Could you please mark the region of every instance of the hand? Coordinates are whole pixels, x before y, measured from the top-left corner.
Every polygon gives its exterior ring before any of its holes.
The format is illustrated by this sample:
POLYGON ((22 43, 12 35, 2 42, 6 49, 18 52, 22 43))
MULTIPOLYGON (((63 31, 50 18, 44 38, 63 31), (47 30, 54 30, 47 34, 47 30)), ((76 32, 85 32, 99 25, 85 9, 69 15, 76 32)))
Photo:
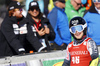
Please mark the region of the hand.
POLYGON ((63 46, 64 46, 64 42, 63 44, 60 45, 63 46))
POLYGON ((45 35, 45 31, 43 27, 42 29, 38 31, 38 34, 41 36, 45 35))
POLYGON ((89 66, 98 66, 99 58, 98 56, 96 59, 92 60, 89 66))
POLYGON ((62 43, 61 46, 62 50, 66 49, 67 45, 68 44, 62 43))
POLYGON ((18 48, 19 54, 25 54, 25 49, 24 48, 20 48, 19 50, 18 48))
POLYGON ((48 29, 47 26, 43 26, 45 27, 45 33, 48 34, 50 33, 49 27, 48 29))
POLYGON ((15 16, 15 12, 14 11, 12 16, 15 16))

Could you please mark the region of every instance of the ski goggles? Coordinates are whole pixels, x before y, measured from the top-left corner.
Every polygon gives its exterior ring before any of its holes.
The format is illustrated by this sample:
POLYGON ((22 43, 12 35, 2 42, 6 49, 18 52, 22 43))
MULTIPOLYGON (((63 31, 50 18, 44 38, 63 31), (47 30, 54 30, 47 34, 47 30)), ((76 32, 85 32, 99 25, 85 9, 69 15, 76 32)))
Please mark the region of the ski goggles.
POLYGON ((70 28, 70 32, 74 34, 76 33, 76 31, 80 32, 84 30, 85 27, 86 29, 87 25, 88 24, 86 24, 82 25, 73 26, 70 28))

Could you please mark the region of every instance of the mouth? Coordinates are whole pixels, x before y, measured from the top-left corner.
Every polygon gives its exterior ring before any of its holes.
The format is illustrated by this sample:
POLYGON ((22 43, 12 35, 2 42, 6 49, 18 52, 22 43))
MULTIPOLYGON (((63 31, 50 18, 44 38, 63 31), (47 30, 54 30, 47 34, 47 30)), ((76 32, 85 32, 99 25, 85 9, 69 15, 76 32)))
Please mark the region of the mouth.
POLYGON ((35 11, 33 14, 37 14, 35 11))

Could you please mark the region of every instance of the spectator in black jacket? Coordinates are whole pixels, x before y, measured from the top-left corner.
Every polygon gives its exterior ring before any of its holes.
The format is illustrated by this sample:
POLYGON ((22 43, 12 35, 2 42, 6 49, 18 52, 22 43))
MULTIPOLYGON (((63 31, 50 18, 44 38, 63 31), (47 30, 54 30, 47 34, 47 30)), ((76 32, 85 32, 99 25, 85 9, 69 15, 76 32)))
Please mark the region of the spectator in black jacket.
POLYGON ((25 52, 28 52, 24 50, 29 50, 29 46, 28 48, 29 44, 33 45, 31 46, 34 47, 34 48, 37 52, 42 46, 40 42, 36 40, 38 39, 36 38, 35 38, 33 34, 31 34, 33 35, 29 34, 33 32, 27 30, 28 28, 28 26, 25 22, 23 25, 24 18, 22 14, 22 7, 23 7, 19 2, 15 1, 14 1, 12 2, 11 2, 8 8, 9 14, 10 15, 6 17, 1 25, 0 34, 0 56, 9 56, 21 54, 25 54, 25 52), (26 40, 27 38, 27 42, 26 40))
POLYGON ((51 24, 50 24, 48 19, 43 17, 43 14, 41 12, 38 4, 37 1, 32 1, 31 3, 30 1, 28 12, 26 19, 28 19, 25 21, 28 21, 30 25, 30 27, 31 27, 33 32, 36 38, 37 36, 38 40, 39 41, 40 41, 43 46, 43 47, 40 48, 46 48, 46 50, 50 50, 50 45, 48 41, 50 40, 54 40, 55 36, 55 34, 51 26, 51 24))
POLYGON ((3 56, 20 54, 20 52, 25 52, 25 50, 23 46, 22 47, 21 43, 18 38, 19 38, 18 34, 19 36, 19 30, 18 32, 19 29, 18 22, 22 20, 24 18, 21 13, 22 13, 21 8, 24 6, 20 5, 20 3, 16 1, 13 2, 12 1, 8 8, 9 13, 9 17, 8 15, 4 20, 1 25, 1 32, 2 36, 0 36, 2 41, 0 41, 0 45, 4 48, 2 49, 0 48, 0 51, 1 51, 0 56, 2 56, 3 54, 3 56))

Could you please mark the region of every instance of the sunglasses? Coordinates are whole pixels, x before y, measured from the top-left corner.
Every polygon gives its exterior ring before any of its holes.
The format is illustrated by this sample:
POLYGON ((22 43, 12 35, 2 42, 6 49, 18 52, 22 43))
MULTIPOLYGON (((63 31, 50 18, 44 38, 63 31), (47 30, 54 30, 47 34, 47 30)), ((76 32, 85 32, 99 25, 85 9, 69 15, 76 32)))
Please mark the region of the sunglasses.
POLYGON ((87 24, 83 25, 72 26, 70 29, 70 32, 74 34, 76 33, 76 31, 80 32, 84 30, 85 27, 86 29, 87 24))
POLYGON ((74 2, 78 5, 82 5, 82 3, 78 3, 74 0, 74 2))
POLYGON ((39 8, 37 7, 33 7, 35 8, 30 8, 30 10, 35 11, 33 10, 39 11, 39 8))
POLYGON ((15 11, 19 11, 17 10, 22 11, 22 8, 18 9, 15 9, 15 11))

